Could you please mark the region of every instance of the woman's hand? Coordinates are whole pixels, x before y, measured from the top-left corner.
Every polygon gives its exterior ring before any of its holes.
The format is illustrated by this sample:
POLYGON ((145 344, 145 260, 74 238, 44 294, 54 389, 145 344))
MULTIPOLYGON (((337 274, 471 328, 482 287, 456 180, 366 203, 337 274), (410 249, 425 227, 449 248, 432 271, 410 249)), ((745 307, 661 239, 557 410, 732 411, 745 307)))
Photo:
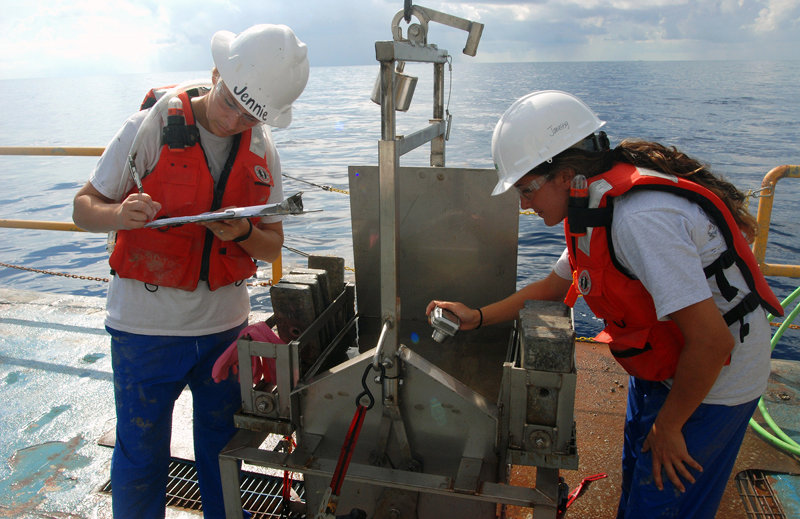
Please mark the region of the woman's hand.
POLYGON ((206 227, 218 238, 222 241, 230 241, 247 235, 251 228, 247 219, 229 219, 206 222, 197 222, 201 225, 206 227))
MULTIPOLYGON (((654 483, 659 490, 663 489, 662 469, 666 476, 679 491, 685 491, 684 480, 693 484, 695 479, 690 469, 701 472, 703 467, 688 451, 682 431, 684 425, 702 402, 712 387, 735 345, 735 341, 723 317, 711 297, 670 314, 670 318, 680 329, 685 341, 679 360, 671 389, 643 445, 643 452, 652 451, 652 473, 654 483)), ((709 437, 707 443, 712 444, 715 438, 709 437)))
POLYGON ((481 323, 480 312, 475 309, 471 309, 462 303, 458 302, 453 302, 433 300, 426 306, 426 315, 429 317, 434 308, 437 306, 450 311, 456 315, 460 321, 460 330, 469 330, 477 328, 481 323))
POLYGON ((153 219, 161 208, 161 204, 153 199, 146 193, 133 193, 124 199, 119 205, 117 209, 117 222, 116 229, 135 229, 142 228, 145 224, 153 219))
POLYGON ((662 469, 667 477, 679 491, 686 492, 682 479, 694 484, 695 480, 690 468, 702 473, 702 467, 689 453, 680 427, 668 427, 660 426, 657 419, 649 433, 643 445, 642 452, 652 451, 652 471, 654 483, 659 490, 663 490, 662 469))
MULTIPOLYGON (((202 222, 197 222, 201 225, 207 228, 218 238, 222 241, 229 241, 246 236, 252 232, 252 226, 249 220, 245 218, 230 219, 202 222)), ((218 210, 223 211, 229 207, 218 210)))

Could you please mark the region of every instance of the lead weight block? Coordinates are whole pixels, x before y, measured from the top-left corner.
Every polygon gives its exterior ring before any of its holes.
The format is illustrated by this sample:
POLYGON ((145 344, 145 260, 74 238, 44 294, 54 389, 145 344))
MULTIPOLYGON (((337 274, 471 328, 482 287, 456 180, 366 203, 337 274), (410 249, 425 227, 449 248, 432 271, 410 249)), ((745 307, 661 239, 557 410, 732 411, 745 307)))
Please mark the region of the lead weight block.
POLYGON ((313 269, 321 269, 326 271, 329 291, 332 299, 336 297, 344 290, 344 275, 345 265, 344 258, 332 256, 313 255, 308 257, 308 268, 313 269))
POLYGON ((526 301, 524 307, 520 312, 520 342, 522 353, 522 367, 529 370, 546 371, 562 373, 569 373, 573 371, 575 366, 574 355, 575 332, 572 324, 571 309, 563 303, 548 301, 526 301))
MULTIPOLYGON (((287 283, 282 281, 271 287, 270 292, 279 337, 287 343, 298 339, 307 328, 312 324, 316 316, 313 291, 311 285, 287 283)), ((322 351, 320 339, 316 337, 309 337, 305 344, 301 344, 299 354, 302 374, 314 363, 322 351)))

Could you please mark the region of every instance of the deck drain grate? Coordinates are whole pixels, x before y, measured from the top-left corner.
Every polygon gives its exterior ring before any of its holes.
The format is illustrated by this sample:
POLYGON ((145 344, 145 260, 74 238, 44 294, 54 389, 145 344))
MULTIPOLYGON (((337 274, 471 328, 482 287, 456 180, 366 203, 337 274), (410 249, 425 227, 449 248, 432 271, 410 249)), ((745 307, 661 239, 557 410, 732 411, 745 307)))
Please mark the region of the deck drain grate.
MULTIPOLYGON (((283 484, 283 479, 275 476, 244 471, 241 474, 241 491, 243 508, 252 514, 252 519, 262 519, 281 518, 282 500, 281 492, 283 484)), ((197 472, 193 462, 172 458, 170 462, 166 496, 168 506, 200 511, 202 507, 197 477, 197 472)), ((302 481, 292 480, 292 488, 302 501, 304 497, 304 485, 302 481)), ((101 492, 108 493, 112 492, 110 479, 101 487, 101 492)), ((302 519, 306 516, 293 514, 292 518, 302 519)))
POLYGON ((770 481, 769 473, 761 470, 752 469, 739 472, 735 479, 748 518, 767 519, 787 519, 784 510, 770 481))

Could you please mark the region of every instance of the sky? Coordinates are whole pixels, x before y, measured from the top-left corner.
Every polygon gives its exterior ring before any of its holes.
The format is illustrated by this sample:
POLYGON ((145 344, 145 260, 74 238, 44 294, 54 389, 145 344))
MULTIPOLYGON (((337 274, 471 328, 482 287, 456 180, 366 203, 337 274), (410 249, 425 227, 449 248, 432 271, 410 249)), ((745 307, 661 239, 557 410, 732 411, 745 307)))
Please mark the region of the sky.
MULTIPOLYGON (((298 37, 308 45, 310 66, 375 65, 374 41, 392 40, 392 18, 405 7, 401 0, 0 0, 0 79, 75 76, 102 74, 210 70, 210 39, 217 30, 239 32, 256 23, 283 23, 293 28, 298 37)), ((673 60, 775 60, 800 59, 800 0, 519 0, 447 1, 421 0, 420 6, 485 24, 476 57, 461 55, 467 32, 431 20, 428 25, 428 41, 448 50, 455 60, 483 62, 673 60)), ((407 22, 398 23, 403 37, 407 37, 407 22)))

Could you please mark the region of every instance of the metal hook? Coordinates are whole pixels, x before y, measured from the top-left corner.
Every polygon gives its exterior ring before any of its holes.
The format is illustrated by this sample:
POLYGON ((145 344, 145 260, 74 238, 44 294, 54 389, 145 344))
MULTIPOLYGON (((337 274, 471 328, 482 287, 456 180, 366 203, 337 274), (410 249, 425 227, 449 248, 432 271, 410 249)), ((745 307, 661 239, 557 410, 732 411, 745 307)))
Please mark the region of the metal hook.
POLYGON ((360 402, 362 398, 366 396, 368 399, 369 403, 366 407, 366 411, 370 409, 374 406, 375 400, 367 385, 367 378, 370 372, 373 367, 376 371, 380 371, 380 378, 382 381, 385 376, 385 367, 381 364, 375 369, 372 364, 368 364, 365 369, 364 373, 362 376, 362 386, 364 390, 356 396, 355 402, 357 407, 362 405, 360 402))
POLYGON ((769 197, 773 196, 774 191, 774 185, 769 185, 753 190, 749 190, 747 194, 754 198, 769 197))

